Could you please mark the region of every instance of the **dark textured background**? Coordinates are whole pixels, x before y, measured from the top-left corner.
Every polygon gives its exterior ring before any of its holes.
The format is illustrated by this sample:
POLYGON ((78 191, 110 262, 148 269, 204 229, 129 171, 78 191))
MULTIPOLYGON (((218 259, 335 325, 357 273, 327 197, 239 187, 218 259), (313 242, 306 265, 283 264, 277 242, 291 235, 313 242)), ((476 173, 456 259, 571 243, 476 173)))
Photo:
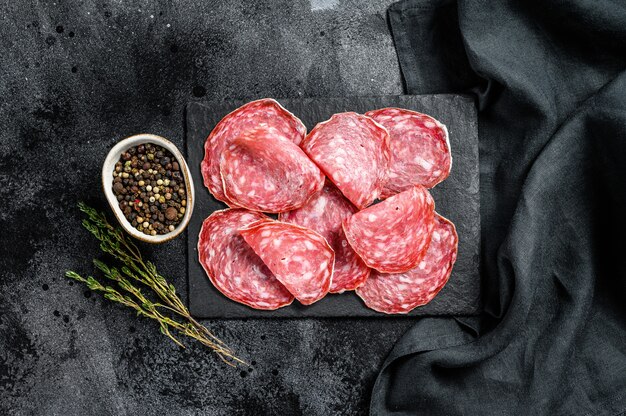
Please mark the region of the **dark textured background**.
MULTIPOLYGON (((105 209, 99 186, 99 167, 109 147, 121 138, 139 132, 153 132, 183 145, 183 109, 188 100, 250 99, 265 96, 288 97, 401 94, 402 88, 397 59, 384 15, 389 2, 326 0, 265 2, 215 1, 157 2, 59 1, 2 1, 0 17, 0 414, 119 415, 195 414, 218 415, 290 415, 365 414, 376 372, 396 339, 412 324, 412 320, 264 320, 206 321, 207 325, 253 364, 251 368, 233 370, 194 343, 183 352, 159 334, 153 323, 136 318, 129 311, 110 305, 62 277, 66 268, 89 274, 91 258, 99 252, 96 245, 79 226, 76 202, 82 199, 105 209)), ((185 238, 180 238, 153 251, 150 255, 179 288, 185 288, 185 238)))

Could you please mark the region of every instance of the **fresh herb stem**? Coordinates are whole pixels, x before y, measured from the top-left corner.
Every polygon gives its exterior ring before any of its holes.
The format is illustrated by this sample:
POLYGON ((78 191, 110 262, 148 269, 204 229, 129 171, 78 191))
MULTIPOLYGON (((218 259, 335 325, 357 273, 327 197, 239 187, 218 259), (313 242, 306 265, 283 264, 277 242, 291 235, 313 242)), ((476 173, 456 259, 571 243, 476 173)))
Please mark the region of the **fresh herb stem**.
POLYGON ((169 331, 172 329, 183 335, 190 337, 213 350, 223 361, 230 365, 247 364, 234 355, 233 351, 206 328, 194 319, 176 293, 175 287, 160 275, 152 262, 144 260, 138 248, 123 232, 119 227, 112 226, 106 219, 105 215, 81 202, 78 208, 88 216, 82 221, 82 225, 99 240, 101 250, 122 263, 121 269, 110 267, 102 261, 94 259, 94 265, 109 280, 116 283, 119 289, 104 285, 90 275, 86 279, 73 271, 66 272, 67 277, 86 284, 90 290, 103 293, 105 298, 135 310, 137 314, 158 321, 161 332, 178 345, 184 348, 183 344, 169 331), (150 289, 160 302, 153 302, 137 287, 133 285, 132 281, 138 282, 150 289))

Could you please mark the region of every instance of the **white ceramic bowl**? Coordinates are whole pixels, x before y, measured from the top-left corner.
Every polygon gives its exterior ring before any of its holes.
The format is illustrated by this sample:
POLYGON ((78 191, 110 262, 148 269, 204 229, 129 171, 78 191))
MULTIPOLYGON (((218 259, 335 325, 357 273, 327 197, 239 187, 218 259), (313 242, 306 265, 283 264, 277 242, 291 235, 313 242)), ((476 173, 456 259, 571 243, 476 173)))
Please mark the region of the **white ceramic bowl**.
POLYGON ((193 211, 195 196, 193 182, 192 178, 185 160, 183 156, 174 144, 162 137, 150 134, 138 134, 122 140, 113 147, 108 154, 104 162, 102 170, 102 184, 104 192, 114 214, 118 221, 125 231, 134 237, 142 241, 155 244, 159 244, 170 240, 176 237, 187 227, 193 211), (154 236, 144 234, 133 227, 131 223, 128 221, 120 208, 116 197, 112 189, 113 179, 113 172, 116 164, 119 160, 122 153, 132 147, 147 143, 152 143, 160 146, 171 152, 179 164, 184 178, 185 183, 187 200, 185 213, 180 223, 176 226, 175 230, 168 233, 154 236))

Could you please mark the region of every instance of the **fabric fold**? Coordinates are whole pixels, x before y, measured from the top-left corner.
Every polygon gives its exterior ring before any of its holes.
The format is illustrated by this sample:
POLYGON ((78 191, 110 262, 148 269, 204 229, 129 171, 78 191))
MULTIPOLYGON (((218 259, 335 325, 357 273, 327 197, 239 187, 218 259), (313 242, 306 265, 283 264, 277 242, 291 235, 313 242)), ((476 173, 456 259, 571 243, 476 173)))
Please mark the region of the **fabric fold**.
POLYGON ((539 414, 613 414, 626 411, 626 308, 623 301, 626 291, 625 238, 626 178, 626 9, 608 1, 589 2, 577 0, 572 8, 559 2, 526 3, 473 1, 426 2, 409 0, 391 5, 389 18, 408 93, 475 93, 479 114, 481 161, 482 266, 484 311, 480 318, 424 318, 408 331, 390 353, 373 389, 371 415, 448 414, 539 414), (440 34, 457 24, 456 39, 440 34), (450 65, 468 74, 457 75, 443 67, 450 65))

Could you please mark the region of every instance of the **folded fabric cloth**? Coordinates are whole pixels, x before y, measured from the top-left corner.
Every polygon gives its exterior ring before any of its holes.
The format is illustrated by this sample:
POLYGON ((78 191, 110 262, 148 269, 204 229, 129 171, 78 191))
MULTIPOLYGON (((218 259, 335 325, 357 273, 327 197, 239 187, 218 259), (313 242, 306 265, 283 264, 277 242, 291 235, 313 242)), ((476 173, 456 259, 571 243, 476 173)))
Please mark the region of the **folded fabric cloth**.
POLYGON ((607 0, 583 1, 433 1, 407 0, 390 6, 389 18, 408 94, 473 92, 478 106, 481 164, 482 263, 484 312, 478 319, 424 318, 397 343, 381 370, 372 395, 371 414, 496 415, 615 414, 626 411, 626 255, 626 103, 626 4, 607 0))

